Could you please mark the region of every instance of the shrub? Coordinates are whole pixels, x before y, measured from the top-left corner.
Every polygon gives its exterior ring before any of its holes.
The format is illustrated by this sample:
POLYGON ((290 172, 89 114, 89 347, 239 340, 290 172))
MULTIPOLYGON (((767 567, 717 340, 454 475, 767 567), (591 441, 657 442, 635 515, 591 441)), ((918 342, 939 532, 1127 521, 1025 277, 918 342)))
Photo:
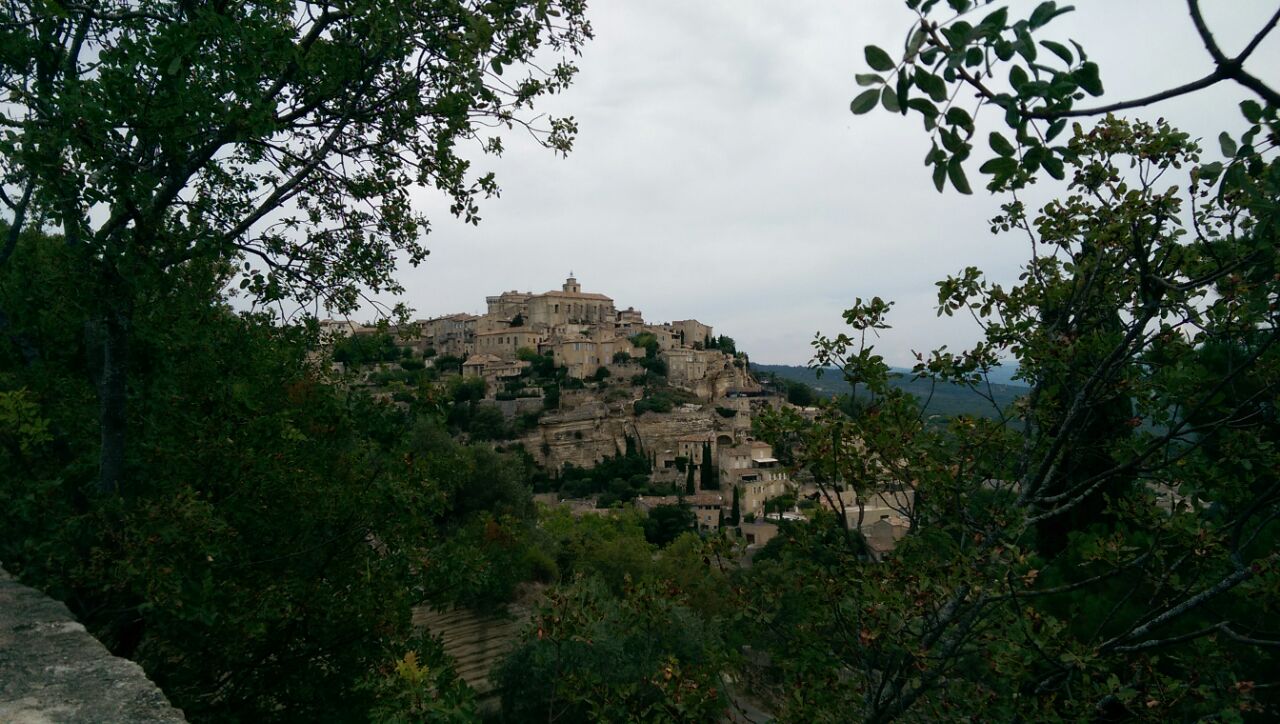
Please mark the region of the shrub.
POLYGON ((460 374, 463 361, 462 358, 450 355, 444 355, 436 358, 433 366, 442 372, 456 372, 460 374))

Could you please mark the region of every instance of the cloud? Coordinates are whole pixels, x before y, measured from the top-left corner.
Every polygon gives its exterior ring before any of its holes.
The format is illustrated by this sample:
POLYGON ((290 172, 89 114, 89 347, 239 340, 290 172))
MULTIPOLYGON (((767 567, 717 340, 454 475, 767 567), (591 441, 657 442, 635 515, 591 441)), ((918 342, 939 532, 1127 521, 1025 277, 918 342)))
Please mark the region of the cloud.
MULTIPOLYGON (((917 122, 880 112, 854 117, 848 111, 866 43, 898 48, 912 18, 899 2, 647 0, 640 2, 598 2, 589 12, 597 33, 581 60, 579 81, 543 109, 576 117, 582 130, 574 152, 564 160, 513 136, 503 159, 478 158, 477 166, 496 170, 503 197, 486 202, 478 228, 448 218, 447 206, 425 189, 417 196, 435 219, 429 262, 402 272, 407 302, 423 315, 484 310, 484 296, 512 288, 537 291, 556 288, 572 268, 586 290, 602 292, 658 321, 693 317, 713 325, 761 362, 804 363, 814 332, 840 333, 840 313, 856 296, 895 299, 894 328, 878 342, 890 363, 907 363, 911 351, 966 344, 977 336, 975 326, 934 315, 933 282, 970 264, 1002 281, 1014 279, 1026 254, 1025 241, 991 235, 985 220, 998 211, 1000 200, 980 192, 971 197, 935 193, 922 162, 929 141, 917 122)), ((1208 60, 1179 2, 1134 0, 1124 3, 1092 3, 1055 22, 1056 32, 1081 40, 1102 68, 1109 95, 1146 93, 1185 81, 1208 69, 1208 60)), ((1142 112, 1144 116, 1164 115, 1194 134, 1214 138, 1220 129, 1240 127, 1234 104, 1245 95, 1240 88, 1226 86, 1142 112)), ((1261 3, 1223 3, 1206 11, 1225 48, 1241 47, 1270 10, 1261 3)), ((1276 41, 1268 40, 1250 65, 1280 70, 1276 41)))

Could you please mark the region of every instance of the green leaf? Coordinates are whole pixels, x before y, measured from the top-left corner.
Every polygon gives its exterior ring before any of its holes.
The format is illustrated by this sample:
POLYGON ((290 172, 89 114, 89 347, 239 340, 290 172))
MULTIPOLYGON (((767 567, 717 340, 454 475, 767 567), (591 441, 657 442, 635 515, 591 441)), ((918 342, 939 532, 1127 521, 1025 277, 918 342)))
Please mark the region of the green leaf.
POLYGON ((913 78, 916 85, 923 91, 930 96, 933 101, 940 103, 945 101, 947 97, 945 82, 937 75, 924 70, 918 69, 913 78))
POLYGON ((881 71, 889 71, 894 69, 896 65, 890 56, 882 49, 873 45, 867 45, 864 52, 867 64, 874 70, 881 71))
POLYGON ((939 135, 945 148, 952 153, 959 153, 967 149, 967 145, 953 130, 947 129, 943 129, 939 135))
POLYGON ((1010 84, 1015 90, 1019 90, 1024 85, 1029 82, 1029 78, 1025 70, 1020 65, 1014 65, 1009 72, 1009 78, 1010 84))
POLYGON ((1035 29, 1041 27, 1047 23, 1058 14, 1057 12, 1056 3, 1051 0, 1040 3, 1032 13, 1028 21, 1031 28, 1035 29))
POLYGON ((1069 67, 1073 62, 1074 58, 1070 50, 1064 45, 1054 41, 1045 40, 1038 43, 1042 46, 1064 61, 1069 67))
POLYGON ((968 112, 961 108, 954 106, 947 111, 945 116, 946 120, 949 124, 959 126, 969 130, 973 129, 973 122, 971 117, 968 112))
POLYGON ((923 98, 910 98, 906 104, 908 108, 915 110, 927 117, 932 118, 938 116, 938 111, 935 105, 927 99, 923 98))
POLYGON ((971 195, 972 191, 964 171, 962 163, 958 158, 953 157, 947 166, 947 174, 953 186, 961 193, 967 195, 971 195))
POLYGON ((905 104, 909 101, 909 96, 911 83, 908 74, 908 69, 904 68, 898 75, 895 91, 896 97, 900 111, 905 115, 905 104))
POLYGON ((885 109, 897 113, 902 111, 901 107, 899 103, 897 95, 892 88, 885 86, 881 91, 881 101, 885 109))
POLYGON ((855 75, 855 80, 859 86, 866 86, 882 84, 885 82, 881 75, 872 73, 873 74, 859 74, 855 75))
POLYGON ((914 57, 923 45, 927 34, 921 28, 917 28, 910 37, 906 46, 906 54, 908 58, 914 57))
POLYGON ((1004 136, 997 132, 992 132, 989 136, 989 145, 996 153, 1003 157, 1012 157, 1015 153, 1015 148, 1004 136))
POLYGON ((64 4, 55 0, 43 0, 43 4, 47 10, 48 10, 59 17, 66 18, 70 16, 64 4))
POLYGON ((1224 131, 1219 135, 1219 141, 1221 150, 1224 156, 1231 158, 1235 156, 1238 150, 1238 147, 1235 141, 1228 133, 1224 131))
POLYGON ((984 18, 979 24, 979 28, 989 31, 999 31, 1003 29, 1007 23, 1008 17, 1008 7, 1001 7, 984 18))
POLYGON ((939 162, 935 167, 933 174, 933 181, 937 191, 942 192, 944 188, 947 174, 947 166, 943 163, 939 162))
POLYGON ((1262 120, 1263 112, 1262 107, 1256 101, 1250 100, 1246 100, 1240 103, 1241 110, 1245 118, 1252 123, 1258 123, 1262 120))
POLYGON ((1076 82, 1081 88, 1091 95, 1096 96, 1102 95, 1103 91, 1103 86, 1100 79, 1098 65, 1091 62, 1085 62, 1081 66, 1073 75, 1076 82))
POLYGON ((1015 159, 1008 157, 997 157, 987 161, 978 169, 981 173, 999 176, 1008 176, 1016 173, 1018 167, 1018 163, 1015 159))
POLYGON ((1220 162, 1214 162, 1205 164, 1198 169, 1198 173, 1199 177, 1211 183, 1215 182, 1218 177, 1223 172, 1224 164, 1220 162))
POLYGON ((1057 180, 1063 180, 1065 176, 1065 172, 1064 165, 1062 160, 1052 155, 1046 155, 1042 161, 1042 166, 1051 177, 1057 180))
POLYGON ((879 101, 880 92, 879 89, 871 89, 861 93, 851 102, 850 107, 851 112, 858 115, 867 113, 876 107, 879 101))
POLYGON ((1024 26, 1018 26, 1016 30, 1016 44, 1017 52, 1024 57, 1029 64, 1035 62, 1037 58, 1037 52, 1035 43, 1024 26))
POLYGON ((1061 133, 1066 128, 1067 119, 1061 118, 1049 124, 1046 134, 1046 141, 1051 141, 1061 133))

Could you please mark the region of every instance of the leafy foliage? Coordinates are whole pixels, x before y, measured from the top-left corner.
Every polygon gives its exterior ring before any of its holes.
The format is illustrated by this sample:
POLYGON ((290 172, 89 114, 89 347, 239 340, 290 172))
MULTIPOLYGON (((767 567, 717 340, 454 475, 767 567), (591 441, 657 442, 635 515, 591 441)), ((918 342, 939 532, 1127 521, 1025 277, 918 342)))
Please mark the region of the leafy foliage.
MULTIPOLYGON (((23 237, 0 284, 0 306, 17 311, 14 330, 44 351, 39 366, 24 365, 21 349, 8 338, 0 346, 0 552, 8 569, 67 602, 81 621, 115 653, 136 659, 192 720, 275 719, 284 711, 301 718, 361 718, 402 694, 383 680, 408 653, 432 661, 428 643, 410 638, 409 607, 424 601, 485 606, 509 600, 517 583, 536 574, 525 561, 534 523, 525 460, 452 442, 428 406, 414 410, 375 401, 358 389, 334 386, 309 362, 316 340, 306 326, 283 326, 266 315, 239 316, 216 301, 217 277, 192 265, 181 285, 156 293, 134 321, 130 468, 148 471, 120 497, 96 494, 94 390, 86 383, 91 356, 77 311, 92 306, 78 250, 53 239, 23 237)), ((451 694, 442 708, 466 703, 451 694)), ((432 672, 448 676, 443 663, 436 662, 432 672)))
POLYGON ((521 645, 511 654, 498 675, 502 690, 504 715, 510 721, 532 721, 547 718, 566 722, 633 721, 638 720, 692 722, 715 720, 726 708, 719 684, 716 633, 692 613, 649 583, 628 584, 622 596, 615 596, 590 578, 551 592, 535 616, 521 645))
MULTIPOLYGON (((971 350, 923 354, 914 374, 983 391, 991 368, 1010 356, 1031 386, 1027 395, 1004 409, 991 398, 992 419, 954 418, 946 428, 927 425, 914 398, 890 384, 891 372, 868 339, 887 330, 891 304, 873 297, 844 313, 853 333, 815 339, 815 365, 838 368, 849 385, 871 393, 840 409, 828 405, 814 423, 784 413, 764 422, 763 430, 800 440, 800 459, 826 493, 912 492, 900 512, 913 530, 884 562, 872 555, 860 530, 843 516, 819 515, 810 526, 790 529, 777 566, 757 564, 750 575, 756 640, 767 645, 772 667, 745 672, 773 691, 785 718, 957 719, 979 711, 993 720, 1226 718, 1275 709, 1272 694, 1253 686, 1275 668, 1275 641, 1260 623, 1280 604, 1275 550, 1280 489, 1274 475, 1252 472, 1277 469, 1276 418, 1265 402, 1280 382, 1275 295, 1275 196, 1214 192, 1194 141, 1165 125, 1104 118, 1091 130, 1073 128, 1067 161, 1068 195, 1031 214, 1015 196, 991 227, 1031 237, 1036 254, 1013 287, 990 283, 974 268, 939 283, 939 314, 969 313, 982 323, 985 338, 971 350), (830 681, 827 687, 797 687, 796 681, 830 681), (1166 186, 1181 173, 1187 186, 1166 186), (1186 204, 1193 224, 1179 223, 1186 204)), ((1243 185, 1268 187, 1278 179, 1275 159, 1256 154, 1243 168, 1243 185)))

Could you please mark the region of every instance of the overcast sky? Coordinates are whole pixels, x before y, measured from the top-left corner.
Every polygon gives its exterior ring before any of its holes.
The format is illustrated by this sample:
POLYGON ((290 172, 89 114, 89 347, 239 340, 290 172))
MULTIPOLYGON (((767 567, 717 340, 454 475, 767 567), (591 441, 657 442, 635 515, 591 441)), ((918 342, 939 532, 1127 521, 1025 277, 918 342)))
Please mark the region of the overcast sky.
MULTIPOLYGON (((496 171, 503 196, 485 203, 478 228, 455 222, 428 191, 419 196, 425 208, 436 210, 428 263, 402 271, 407 303, 422 317, 458 311, 484 312, 484 296, 511 289, 539 292, 557 288, 571 269, 587 291, 606 293, 621 307, 635 306, 651 321, 695 318, 734 338, 755 362, 805 364, 814 332, 840 333, 842 312, 857 297, 880 296, 898 303, 878 348, 891 364, 909 364, 912 351, 973 341, 975 328, 955 319, 934 317, 934 282, 972 263, 1004 282, 1014 278, 1028 251, 1014 236, 991 236, 986 223, 1001 201, 979 190, 971 197, 936 193, 922 161, 930 143, 919 122, 879 111, 856 117, 848 112, 866 43, 898 49, 912 19, 899 0, 595 0, 588 12, 597 37, 586 47, 575 86, 542 108, 576 117, 581 130, 574 150, 566 159, 513 137, 502 159, 477 158, 478 166, 496 171)), ((1206 73, 1210 63, 1179 0, 1078 0, 1079 11, 1055 20, 1047 37, 1076 37, 1101 66, 1108 100, 1160 90, 1206 73)), ((1223 86, 1139 112, 1150 119, 1160 115, 1209 142, 1215 157, 1218 131, 1243 127, 1235 104, 1246 95, 1238 86, 1223 86)), ((1223 0, 1205 4, 1209 22, 1228 52, 1240 48, 1276 7, 1275 0, 1223 0)), ((1280 38, 1271 37, 1248 64, 1252 72, 1280 82, 1280 38)), ((1027 13, 1035 2, 1014 2, 1027 13)))

